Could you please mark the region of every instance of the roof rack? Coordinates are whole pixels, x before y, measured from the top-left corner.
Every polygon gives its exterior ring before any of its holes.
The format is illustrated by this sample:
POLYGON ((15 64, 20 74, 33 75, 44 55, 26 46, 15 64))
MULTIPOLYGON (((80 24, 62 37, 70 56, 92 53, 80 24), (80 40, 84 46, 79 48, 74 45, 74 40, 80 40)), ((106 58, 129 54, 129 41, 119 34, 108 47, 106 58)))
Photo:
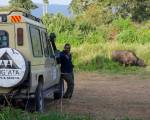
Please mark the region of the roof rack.
MULTIPOLYGON (((43 22, 41 19, 34 16, 29 13, 29 11, 23 8, 14 8, 6 7, 2 7, 4 12, 7 12, 6 15, 9 15, 13 13, 14 12, 21 12, 23 16, 30 19, 40 23, 44 23, 43 22)), ((0 10, 0 12, 1 12, 1 11, 0 10)))
POLYGON ((41 19, 36 17, 32 15, 27 13, 23 13, 23 16, 31 19, 38 22, 43 23, 41 19))
POLYGON ((14 8, 9 12, 8 16, 9 15, 14 12, 22 12, 23 14, 22 13, 23 16, 38 22, 41 23, 43 23, 41 19, 34 16, 29 13, 30 12, 25 9, 21 8, 16 8, 18 9, 14 8))

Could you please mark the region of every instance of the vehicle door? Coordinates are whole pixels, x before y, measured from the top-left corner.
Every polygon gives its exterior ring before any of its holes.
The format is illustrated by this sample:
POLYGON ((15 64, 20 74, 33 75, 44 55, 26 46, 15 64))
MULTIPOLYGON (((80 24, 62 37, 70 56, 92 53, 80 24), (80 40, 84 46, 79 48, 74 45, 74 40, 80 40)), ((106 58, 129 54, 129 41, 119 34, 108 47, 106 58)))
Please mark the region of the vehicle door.
POLYGON ((58 80, 60 76, 59 73, 59 69, 57 65, 56 60, 53 49, 52 50, 52 46, 50 42, 48 41, 46 32, 42 31, 41 33, 43 42, 44 53, 45 57, 45 86, 44 84, 45 88, 46 88, 50 87, 56 84, 57 82, 58 84, 58 80))
POLYGON ((57 63, 56 58, 56 54, 53 49, 51 42, 50 41, 50 46, 49 47, 50 51, 50 55, 49 58, 51 62, 51 74, 50 72, 51 76, 51 84, 54 85, 59 83, 60 79, 61 72, 60 71, 60 64, 57 63))

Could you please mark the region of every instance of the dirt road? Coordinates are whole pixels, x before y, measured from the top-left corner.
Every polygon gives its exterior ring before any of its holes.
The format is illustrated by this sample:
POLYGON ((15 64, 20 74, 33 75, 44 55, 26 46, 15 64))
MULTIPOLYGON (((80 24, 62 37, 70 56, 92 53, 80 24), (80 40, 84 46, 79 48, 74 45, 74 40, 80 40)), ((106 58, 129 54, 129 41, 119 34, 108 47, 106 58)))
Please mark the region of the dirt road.
MULTIPOLYGON (((114 118, 118 120, 127 116, 131 118, 136 118, 146 120, 150 120, 150 75, 143 76, 139 75, 112 75, 93 73, 77 73, 75 76, 76 81, 75 84, 75 91, 72 99, 70 100, 63 100, 63 112, 77 113, 82 114, 87 114, 92 117, 96 118, 98 120, 111 120, 114 118)), ((60 101, 54 101, 48 103, 47 107, 49 110, 60 111, 60 101)))

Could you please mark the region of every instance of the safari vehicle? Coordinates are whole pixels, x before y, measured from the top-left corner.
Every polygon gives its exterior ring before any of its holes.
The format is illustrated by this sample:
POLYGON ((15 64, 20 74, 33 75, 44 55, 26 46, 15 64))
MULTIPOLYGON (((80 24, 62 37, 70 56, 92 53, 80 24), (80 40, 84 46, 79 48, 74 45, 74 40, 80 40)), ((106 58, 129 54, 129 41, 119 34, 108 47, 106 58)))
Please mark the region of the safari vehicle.
POLYGON ((48 94, 53 94, 56 99, 60 98, 62 94, 62 83, 60 80, 60 65, 57 63, 53 48, 47 34, 46 29, 43 24, 41 20, 21 10, 11 10, 13 11, 0 12, 0 96, 4 96, 16 98, 25 98, 34 97, 36 105, 36 110, 41 112, 44 108, 44 97, 50 95, 48 94))

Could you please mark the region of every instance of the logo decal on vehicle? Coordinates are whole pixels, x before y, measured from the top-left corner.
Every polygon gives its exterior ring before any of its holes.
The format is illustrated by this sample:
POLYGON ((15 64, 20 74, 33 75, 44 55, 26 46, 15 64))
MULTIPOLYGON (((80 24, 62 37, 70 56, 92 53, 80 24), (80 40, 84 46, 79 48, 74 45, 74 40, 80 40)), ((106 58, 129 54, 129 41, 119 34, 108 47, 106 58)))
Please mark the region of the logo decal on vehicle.
POLYGON ((23 57, 17 50, 9 48, 4 48, 0 49, 0 86, 3 87, 11 87, 17 84, 23 79, 26 69, 25 61, 23 57))
POLYGON ((0 57, 0 69, 4 68, 7 69, 20 69, 16 64, 11 57, 7 52, 7 51, 2 55, 4 56, 0 57))

